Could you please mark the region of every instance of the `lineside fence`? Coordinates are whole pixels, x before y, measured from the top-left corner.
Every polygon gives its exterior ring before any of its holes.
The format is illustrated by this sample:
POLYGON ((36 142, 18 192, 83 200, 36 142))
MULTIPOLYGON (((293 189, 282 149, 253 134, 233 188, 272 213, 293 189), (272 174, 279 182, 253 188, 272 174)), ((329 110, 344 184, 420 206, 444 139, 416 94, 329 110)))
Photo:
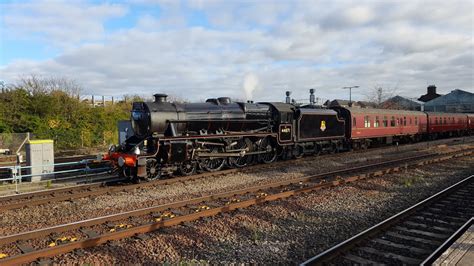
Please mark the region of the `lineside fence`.
POLYGON ((24 182, 32 179, 35 177, 40 177, 42 181, 59 181, 57 180, 65 181, 72 179, 83 178, 87 181, 92 181, 92 179, 87 180, 98 174, 102 174, 110 170, 110 167, 106 166, 96 167, 90 168, 94 163, 98 163, 96 159, 85 159, 77 162, 69 162, 50 164, 31 166, 22 166, 20 162, 12 166, 4 166, 0 167, 0 173, 4 173, 0 179, 0 183, 10 183, 15 184, 15 191, 19 193, 19 186, 24 182), (31 174, 33 168, 49 168, 53 166, 55 170, 52 172, 45 172, 37 174, 31 174))

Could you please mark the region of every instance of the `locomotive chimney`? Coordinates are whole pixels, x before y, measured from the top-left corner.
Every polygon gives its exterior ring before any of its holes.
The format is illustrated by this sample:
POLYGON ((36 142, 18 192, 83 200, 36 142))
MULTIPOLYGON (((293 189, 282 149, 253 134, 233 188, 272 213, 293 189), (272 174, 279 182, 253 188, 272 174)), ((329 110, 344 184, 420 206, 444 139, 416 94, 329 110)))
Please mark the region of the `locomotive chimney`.
POLYGON ((290 99, 291 92, 290 91, 286 91, 286 101, 284 101, 288 104, 292 103, 291 102, 291 97, 290 99))
POLYGON ((168 95, 166 94, 154 94, 154 102, 159 103, 167 102, 166 101, 168 95))
POLYGON ((315 103, 315 97, 314 93, 315 91, 314 89, 310 89, 309 92, 310 92, 310 96, 309 100, 311 105, 314 105, 315 103))

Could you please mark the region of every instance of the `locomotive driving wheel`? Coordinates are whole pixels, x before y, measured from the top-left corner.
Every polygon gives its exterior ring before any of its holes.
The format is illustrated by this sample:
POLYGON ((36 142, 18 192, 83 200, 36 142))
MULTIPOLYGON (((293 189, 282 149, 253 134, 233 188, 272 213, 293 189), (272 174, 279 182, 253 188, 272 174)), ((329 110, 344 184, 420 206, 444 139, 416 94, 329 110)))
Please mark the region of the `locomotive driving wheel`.
POLYGON ((146 180, 155 180, 160 178, 161 176, 161 171, 157 160, 153 158, 151 158, 146 160, 146 180))
POLYGON ((251 155, 245 155, 245 153, 250 152, 254 149, 252 149, 253 144, 251 140, 247 138, 243 139, 240 139, 234 147, 234 149, 243 150, 240 157, 230 157, 229 160, 229 165, 234 167, 241 168, 246 166, 250 163, 252 162, 253 156, 251 155))
MULTIPOLYGON (((211 172, 218 171, 222 169, 225 164, 226 159, 223 157, 209 157, 211 158, 205 158, 200 161, 200 165, 201 169, 211 172)), ((216 155, 217 156, 219 155, 219 149, 217 148, 213 148, 212 150, 211 148, 211 153, 215 153, 216 155)))
POLYGON ((277 157, 277 151, 273 144, 272 143, 271 139, 267 137, 262 140, 259 146, 259 150, 261 151, 265 151, 265 153, 259 154, 259 161, 263 162, 264 163, 271 163, 275 161, 277 157))
POLYGON ((188 176, 193 174, 196 172, 197 164, 197 163, 193 161, 188 160, 183 162, 178 166, 178 170, 179 174, 186 176, 188 176))

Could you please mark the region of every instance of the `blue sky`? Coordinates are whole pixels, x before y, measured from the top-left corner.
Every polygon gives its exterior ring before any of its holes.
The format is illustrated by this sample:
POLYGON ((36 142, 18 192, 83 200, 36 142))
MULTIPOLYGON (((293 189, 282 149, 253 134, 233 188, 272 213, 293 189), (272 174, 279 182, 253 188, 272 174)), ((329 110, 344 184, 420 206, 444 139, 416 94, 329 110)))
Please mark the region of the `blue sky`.
POLYGON ((187 1, 154 0, 106 1, 80 1, 38 0, 33 1, 0 1, 0 80, 12 83, 25 76, 63 77, 76 81, 82 88, 83 94, 114 95, 134 94, 149 95, 158 92, 165 92, 189 100, 228 95, 235 98, 251 98, 258 101, 281 100, 286 90, 292 90, 296 99, 307 98, 307 90, 315 87, 317 96, 323 99, 348 98, 342 86, 359 85, 361 89, 354 91, 354 99, 366 100, 375 87, 381 86, 393 93, 413 97, 423 94, 427 85, 436 84, 442 94, 456 88, 473 91, 473 3, 469 1, 380 1, 310 0, 280 1, 276 0, 246 1, 191 0, 187 1))

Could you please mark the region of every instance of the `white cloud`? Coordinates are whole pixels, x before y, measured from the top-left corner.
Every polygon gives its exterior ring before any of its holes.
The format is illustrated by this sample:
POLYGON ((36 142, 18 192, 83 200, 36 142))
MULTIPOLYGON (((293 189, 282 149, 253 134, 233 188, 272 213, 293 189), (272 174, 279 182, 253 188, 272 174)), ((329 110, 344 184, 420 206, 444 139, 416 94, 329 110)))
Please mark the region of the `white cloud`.
POLYGON ((48 43, 65 47, 76 45, 82 41, 100 40, 104 38, 105 33, 103 23, 106 19, 123 16, 128 10, 122 5, 116 4, 107 4, 89 5, 79 1, 66 1, 41 0, 30 2, 15 2, 8 4, 3 4, 1 7, 4 11, 3 23, 5 28, 4 31, 5 38, 10 39, 20 38, 21 39, 27 39, 33 37, 48 43))
MULTIPOLYGON (((378 84, 391 88, 397 87, 397 92, 412 98, 425 92, 425 86, 434 82, 443 94, 455 88, 471 90, 473 86, 473 4, 467 1, 444 2, 404 1, 296 1, 291 4, 281 1, 236 2, 222 1, 192 1, 184 6, 178 1, 169 2, 137 0, 147 6, 159 5, 167 12, 161 17, 144 14, 138 19, 136 27, 111 33, 104 33, 102 24, 105 18, 123 15, 127 8, 122 6, 76 3, 72 6, 81 6, 80 11, 74 8, 60 16, 52 15, 53 20, 63 20, 63 26, 49 26, 50 11, 35 11, 34 16, 17 8, 15 12, 30 23, 36 16, 39 26, 34 26, 14 20, 10 21, 10 29, 16 33, 26 35, 32 33, 42 32, 51 38, 52 45, 75 33, 77 37, 70 37, 72 46, 56 57, 44 61, 16 60, 0 68, 0 78, 11 81, 24 74, 61 75, 74 79, 83 85, 86 93, 117 95, 133 93, 150 94, 161 91, 192 100, 221 96, 244 98, 244 77, 250 73, 258 78, 258 90, 253 92, 253 100, 283 100, 285 90, 290 89, 296 99, 307 99, 309 88, 316 88, 316 96, 324 98, 340 98, 348 95, 341 87, 349 85, 360 85, 361 89, 353 91, 355 98, 363 99, 364 91, 378 84), (183 9, 200 11, 206 14, 211 27, 186 27, 186 13, 183 9), (82 9, 96 12, 95 18, 76 23, 77 18, 85 15, 82 9), (82 40, 100 40, 90 44, 77 44, 82 40)), ((64 4, 50 4, 52 10, 60 10, 64 4)))

